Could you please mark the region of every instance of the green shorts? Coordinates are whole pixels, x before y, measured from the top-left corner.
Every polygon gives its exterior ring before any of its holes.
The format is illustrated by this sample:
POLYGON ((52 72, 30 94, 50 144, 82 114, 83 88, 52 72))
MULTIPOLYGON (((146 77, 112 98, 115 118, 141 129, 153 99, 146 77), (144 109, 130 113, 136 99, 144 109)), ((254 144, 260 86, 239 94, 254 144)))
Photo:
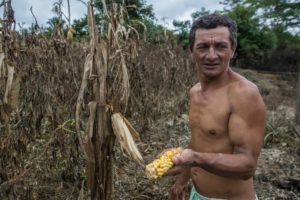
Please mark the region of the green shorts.
MULTIPOLYGON (((194 186, 193 186, 191 190, 191 191, 190 195, 189 200, 225 200, 225 199, 209 198, 199 194, 196 190, 194 186)), ((258 200, 257 195, 255 200, 258 200)))

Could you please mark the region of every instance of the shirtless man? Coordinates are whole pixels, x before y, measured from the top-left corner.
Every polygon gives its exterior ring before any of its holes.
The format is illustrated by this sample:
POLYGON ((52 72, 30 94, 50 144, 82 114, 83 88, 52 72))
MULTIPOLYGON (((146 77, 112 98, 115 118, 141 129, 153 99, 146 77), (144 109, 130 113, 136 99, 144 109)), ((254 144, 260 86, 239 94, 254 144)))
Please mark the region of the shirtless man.
POLYGON ((168 171, 167 175, 178 175, 175 183, 171 189, 169 195, 169 199, 184 199, 184 189, 191 177, 193 186, 190 196, 190 200, 214 199, 245 200, 255 200, 256 196, 253 184, 253 176, 256 169, 258 157, 263 144, 266 108, 258 89, 255 84, 233 71, 230 67, 230 61, 234 54, 237 44, 237 28, 235 23, 229 17, 215 14, 211 14, 200 18, 193 23, 190 33, 190 48, 192 57, 196 64, 197 69, 200 82, 193 86, 190 91, 189 123, 191 130, 191 138, 188 148, 183 151, 182 154, 174 158, 175 167, 168 171))

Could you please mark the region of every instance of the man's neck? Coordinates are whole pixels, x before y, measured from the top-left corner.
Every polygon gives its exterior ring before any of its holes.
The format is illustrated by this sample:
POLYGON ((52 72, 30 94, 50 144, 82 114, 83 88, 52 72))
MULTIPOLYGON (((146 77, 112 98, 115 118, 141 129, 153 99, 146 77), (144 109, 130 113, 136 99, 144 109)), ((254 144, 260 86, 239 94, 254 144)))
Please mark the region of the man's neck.
POLYGON ((215 77, 209 77, 201 75, 200 76, 200 82, 202 90, 203 91, 209 90, 213 90, 221 87, 227 84, 229 80, 229 77, 232 72, 232 70, 228 67, 223 73, 215 77))

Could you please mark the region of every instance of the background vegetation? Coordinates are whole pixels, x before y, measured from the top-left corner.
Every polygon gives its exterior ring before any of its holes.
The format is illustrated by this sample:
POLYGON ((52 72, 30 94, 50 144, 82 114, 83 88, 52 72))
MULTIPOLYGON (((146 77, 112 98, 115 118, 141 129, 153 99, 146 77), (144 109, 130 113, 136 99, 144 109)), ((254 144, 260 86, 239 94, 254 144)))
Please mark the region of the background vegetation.
MULTIPOLYGON (((125 0, 124 5, 128 7, 128 19, 127 24, 135 28, 141 35, 145 34, 146 40, 152 43, 157 43, 167 33, 172 35, 176 44, 180 44, 186 49, 188 42, 188 33, 192 23, 196 18, 209 13, 216 12, 227 14, 238 23, 238 44, 236 58, 233 64, 237 67, 271 71, 288 71, 297 72, 297 60, 296 56, 299 52, 300 46, 299 26, 300 22, 300 3, 296 0, 292 1, 282 0, 263 1, 255 0, 226 0, 221 2, 224 6, 224 10, 209 11, 204 8, 199 8, 199 10, 191 14, 192 20, 180 21, 174 19, 173 24, 174 28, 171 32, 168 28, 156 23, 156 19, 151 5, 147 5, 143 0, 125 0)), ((88 38, 87 18, 73 20, 72 26, 76 32, 76 40, 80 41, 88 38)), ((102 30, 105 31, 105 17, 101 18, 103 11, 101 0, 95 0, 95 9, 97 10, 96 19, 97 23, 102 30)), ((48 20, 48 26, 46 33, 51 31, 57 17, 48 20)), ((111 0, 106 2, 109 8, 114 2, 119 3, 124 2, 120 0, 111 0)), ((67 29, 67 25, 65 22, 62 28, 67 29)))

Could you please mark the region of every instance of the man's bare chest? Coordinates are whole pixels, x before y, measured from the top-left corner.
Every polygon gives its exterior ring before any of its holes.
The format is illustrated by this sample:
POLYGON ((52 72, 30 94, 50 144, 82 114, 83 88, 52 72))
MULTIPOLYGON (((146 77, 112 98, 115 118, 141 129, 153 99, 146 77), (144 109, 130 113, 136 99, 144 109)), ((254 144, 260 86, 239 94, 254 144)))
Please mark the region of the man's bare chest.
POLYGON ((227 134, 228 128, 228 124, 230 116, 231 110, 229 101, 226 94, 221 93, 209 96, 198 96, 191 99, 190 104, 189 116, 190 126, 192 130, 197 130, 209 135, 215 136, 220 135, 227 134))

